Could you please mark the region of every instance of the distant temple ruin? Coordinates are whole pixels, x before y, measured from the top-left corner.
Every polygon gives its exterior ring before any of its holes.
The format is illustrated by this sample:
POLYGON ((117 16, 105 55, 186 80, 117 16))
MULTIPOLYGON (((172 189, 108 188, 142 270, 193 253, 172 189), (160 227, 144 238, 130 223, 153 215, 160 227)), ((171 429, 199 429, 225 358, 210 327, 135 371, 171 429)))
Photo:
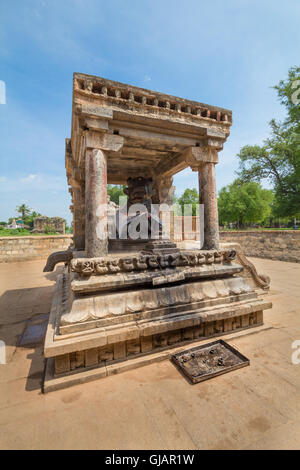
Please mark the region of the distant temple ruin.
POLYGON ((34 227, 32 231, 34 233, 44 233, 47 231, 54 232, 62 234, 65 234, 65 221, 64 219, 59 217, 55 217, 39 216, 34 219, 34 227))

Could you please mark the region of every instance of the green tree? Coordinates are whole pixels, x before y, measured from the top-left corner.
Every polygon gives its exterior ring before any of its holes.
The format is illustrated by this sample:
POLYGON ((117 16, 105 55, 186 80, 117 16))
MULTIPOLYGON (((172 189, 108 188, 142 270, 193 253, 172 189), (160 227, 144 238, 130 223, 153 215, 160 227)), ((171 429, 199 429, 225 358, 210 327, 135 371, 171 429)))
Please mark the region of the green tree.
POLYGON ((22 219, 26 218, 24 217, 30 214, 31 210, 27 205, 23 203, 24 204, 22 204, 16 208, 17 212, 21 214, 22 215, 22 219))
POLYGON ((240 227, 256 223, 261 223, 271 215, 272 203, 274 197, 273 190, 263 189, 259 183, 253 182, 249 182, 243 183, 241 180, 237 179, 230 185, 222 188, 219 194, 218 203, 220 225, 225 225, 229 223, 237 224, 240 227))
POLYGON ((285 81, 283 80, 275 87, 280 101, 286 107, 287 117, 283 122, 277 122, 273 119, 270 123, 271 130, 271 134, 269 138, 265 140, 263 145, 245 146, 241 149, 238 155, 240 162, 238 176, 245 181, 261 181, 261 179, 267 179, 272 183, 275 193, 274 214, 278 217, 286 216, 293 217, 300 214, 300 98, 300 67, 294 67, 289 70, 288 77, 285 81))
POLYGON ((181 205, 182 215, 184 215, 184 206, 187 205, 192 205, 192 214, 193 216, 197 215, 197 206, 199 203, 199 196, 197 191, 195 188, 191 189, 187 188, 181 196, 175 198, 175 204, 181 205))
POLYGON ((123 185, 114 185, 108 184, 107 187, 107 192, 110 197, 110 200, 116 204, 119 205, 119 198, 122 197, 126 197, 126 196, 123 190, 124 190, 125 186, 123 185))
POLYGON ((32 211, 31 213, 23 218, 23 223, 26 225, 30 226, 32 229, 34 225, 34 219, 40 216, 41 216, 41 214, 35 211, 32 211))

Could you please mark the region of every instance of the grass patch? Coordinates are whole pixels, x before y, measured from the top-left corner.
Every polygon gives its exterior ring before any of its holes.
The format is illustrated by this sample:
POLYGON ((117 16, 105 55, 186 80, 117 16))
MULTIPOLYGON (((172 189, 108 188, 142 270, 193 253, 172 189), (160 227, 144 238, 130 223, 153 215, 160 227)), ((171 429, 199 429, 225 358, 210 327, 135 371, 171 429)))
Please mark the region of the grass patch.
MULTIPOLYGON (((236 229, 226 228, 220 229, 220 232, 228 232, 253 231, 260 231, 258 232, 265 231, 286 231, 295 230, 293 227, 285 227, 281 228, 275 227, 277 228, 244 228, 236 229)), ((299 229, 295 229, 297 230, 299 229)))
POLYGON ((40 233, 31 233, 30 230, 24 228, 10 229, 4 229, 0 228, 0 237, 5 237, 5 236, 9 237, 14 236, 30 236, 53 235, 61 235, 60 233, 54 232, 40 233))

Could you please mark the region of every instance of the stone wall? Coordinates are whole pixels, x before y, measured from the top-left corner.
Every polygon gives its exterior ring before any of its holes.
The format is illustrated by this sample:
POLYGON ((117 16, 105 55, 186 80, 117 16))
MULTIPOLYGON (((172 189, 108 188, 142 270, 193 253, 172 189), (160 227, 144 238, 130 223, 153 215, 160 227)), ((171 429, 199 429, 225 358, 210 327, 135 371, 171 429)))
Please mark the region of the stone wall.
POLYGON ((29 260, 39 258, 47 258, 52 252, 66 250, 70 245, 72 241, 72 235, 45 236, 34 236, 0 237, 0 262, 18 261, 29 260))
MULTIPOLYGON (((281 230, 271 231, 254 231, 220 232, 220 242, 231 242, 240 244, 245 255, 249 256, 295 262, 300 262, 300 230, 296 231, 287 231, 281 230)), ((38 258, 45 258, 53 252, 57 251, 66 250, 70 245, 72 241, 72 235, 45 236, 5 237, 0 237, 0 262, 28 260, 38 258)))
POLYGON ((240 231, 220 232, 220 242, 231 242, 240 244, 243 252, 246 256, 250 256, 277 260, 295 262, 300 262, 300 230, 270 230, 266 231, 240 231))

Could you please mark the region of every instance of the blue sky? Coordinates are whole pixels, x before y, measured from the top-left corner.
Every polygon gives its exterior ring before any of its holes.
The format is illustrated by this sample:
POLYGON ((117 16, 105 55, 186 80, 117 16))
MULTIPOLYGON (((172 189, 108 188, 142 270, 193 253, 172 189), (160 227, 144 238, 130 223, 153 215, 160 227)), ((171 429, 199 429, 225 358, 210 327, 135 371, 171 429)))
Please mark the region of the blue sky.
MULTIPOLYGON (((14 215, 16 205, 24 202, 44 215, 65 217, 70 223, 70 198, 67 188, 64 165, 64 138, 70 136, 72 81, 72 72, 88 73, 223 107, 232 108, 234 124, 217 166, 217 179, 218 189, 232 181, 237 167, 237 154, 242 145, 260 143, 268 136, 268 122, 272 118, 282 119, 284 110, 277 101, 276 94, 271 87, 287 76, 288 67, 299 65, 300 37, 300 0, 234 0, 209 2, 202 0, 48 0, 0 0, 0 79, 6 84, 6 104, 0 104, 0 221, 14 215)), ((174 177, 178 195, 186 188, 197 187, 196 173, 186 170, 174 177)))

